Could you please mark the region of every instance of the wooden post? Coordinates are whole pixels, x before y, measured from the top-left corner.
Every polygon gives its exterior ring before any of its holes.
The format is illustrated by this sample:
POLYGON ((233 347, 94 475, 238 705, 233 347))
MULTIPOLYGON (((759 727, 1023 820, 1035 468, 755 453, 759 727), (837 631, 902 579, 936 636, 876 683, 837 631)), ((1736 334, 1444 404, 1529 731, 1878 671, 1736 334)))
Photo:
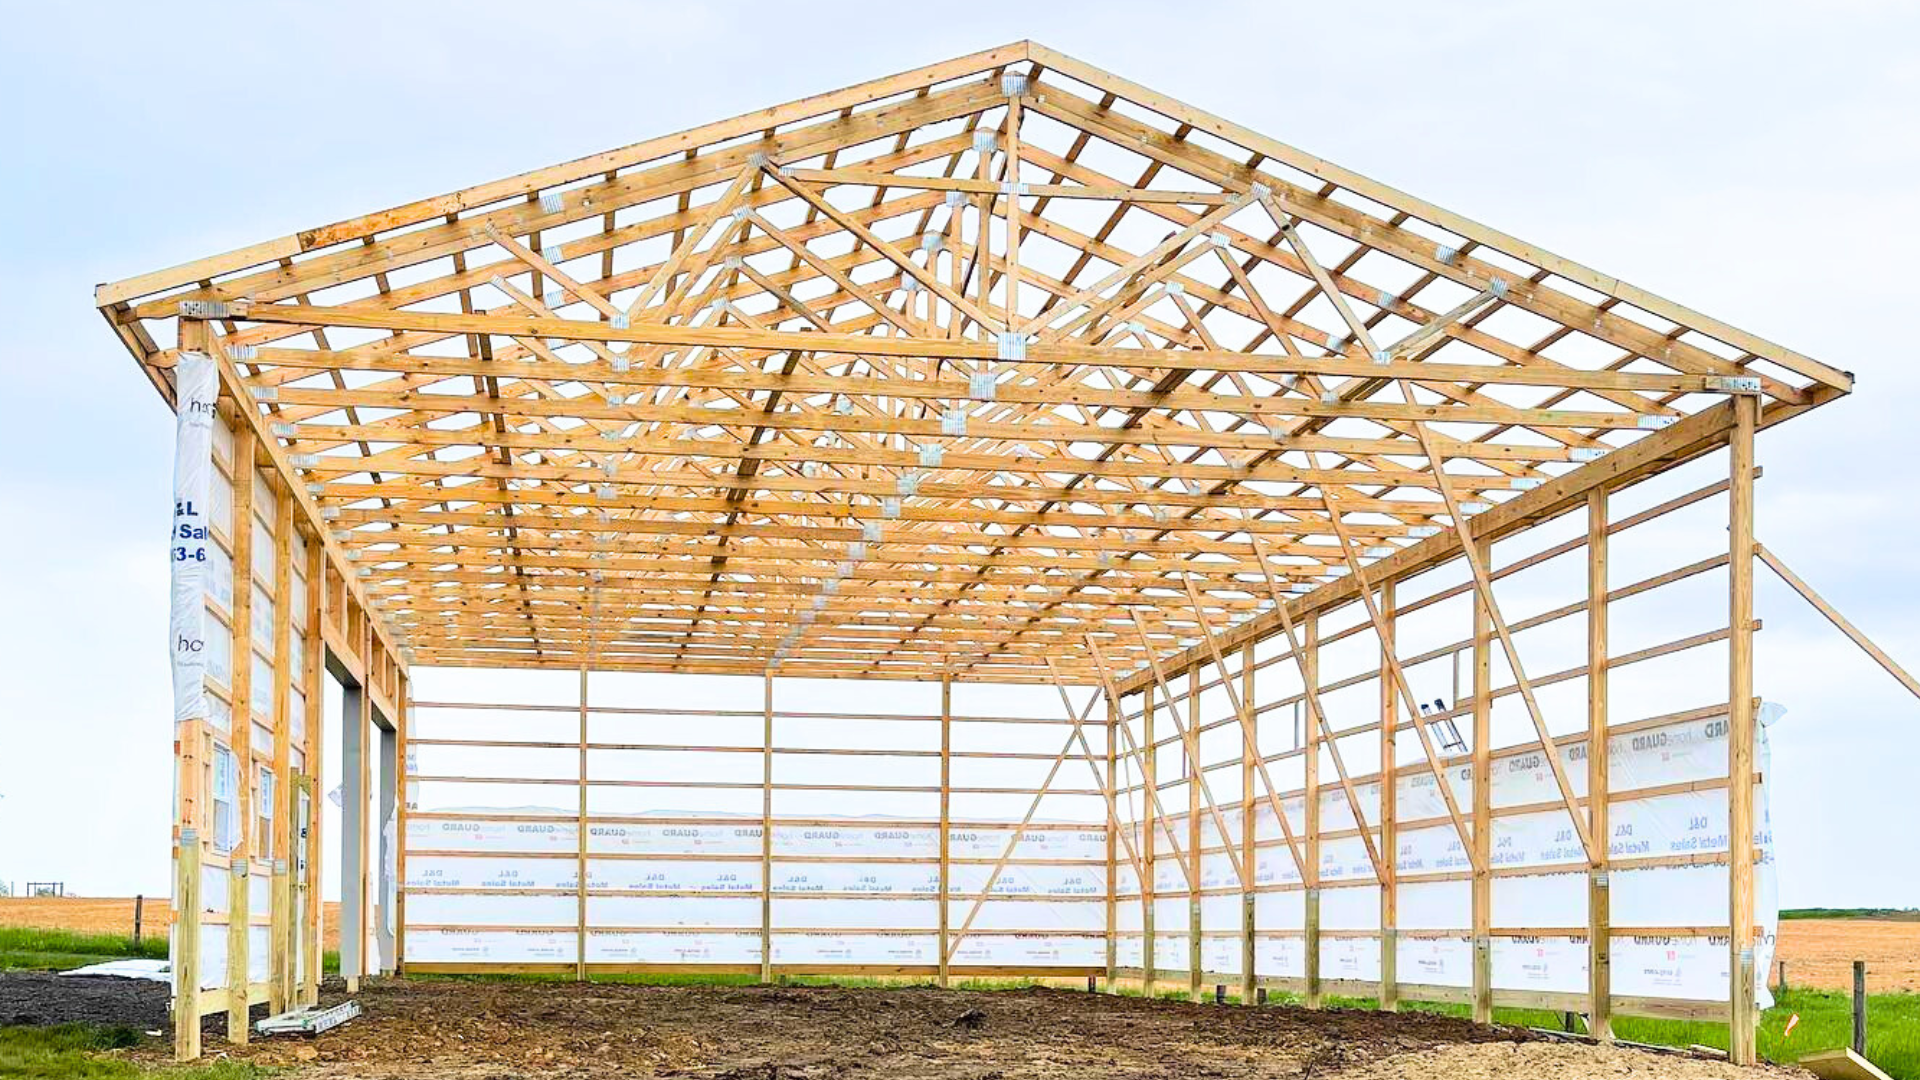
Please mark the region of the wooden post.
MULTIPOLYGON (((172 942, 170 948, 174 987, 172 1001, 175 1058, 179 1061, 197 1060, 201 1052, 200 997, 200 958, 202 909, 201 884, 203 853, 202 838, 209 823, 204 820, 205 778, 211 752, 205 743, 206 720, 204 716, 176 723, 174 745, 177 772, 176 789, 172 942)), ((184 351, 205 352, 209 346, 209 331, 204 320, 183 317, 179 321, 179 346, 184 351)))
POLYGON ((133 941, 136 947, 141 943, 142 935, 143 903, 144 899, 142 894, 136 894, 133 921, 133 941))
MULTIPOLYGON (((236 840, 229 853, 229 893, 226 986, 228 995, 227 1038, 236 1046, 248 1042, 249 1012, 250 879, 251 835, 254 826, 253 793, 256 772, 251 749, 253 648, 251 631, 253 584, 254 459, 255 441, 252 428, 243 422, 235 424, 232 464, 232 521, 229 532, 232 545, 233 599, 231 610, 231 727, 229 738, 238 773, 235 791, 236 840)), ((236 402, 236 408, 254 408, 252 401, 236 402)))
MULTIPOLYGON (((770 984, 773 978, 772 915, 773 838, 774 676, 769 669, 764 675, 763 690, 763 750, 761 868, 761 957, 759 978, 762 985, 770 984)), ((944 949, 945 903, 942 899, 942 952, 941 969, 945 968, 944 949)), ((945 847, 943 827, 942 852, 945 847)), ((944 872, 941 889, 944 895, 944 872)))
POLYGON ((1783 959, 1777 960, 1777 988, 1779 992, 1784 993, 1788 990, 1787 971, 1787 962, 1783 959))
POLYGON ((292 630, 292 539, 294 524, 294 500, 290 491, 281 491, 276 506, 273 556, 274 584, 272 724, 273 826, 266 858, 271 859, 269 1013, 279 1014, 289 1007, 293 990, 292 953, 292 897, 290 867, 291 786, 289 773, 291 748, 292 630))
POLYGON ((372 760, 377 746, 373 717, 372 696, 374 681, 371 617, 361 611, 357 624, 356 636, 362 661, 362 685, 359 692, 356 723, 360 734, 360 751, 357 765, 358 787, 356 798, 359 808, 359 833, 354 842, 359 851, 353 885, 359 900, 360 916, 351 928, 357 937, 355 949, 356 961, 352 973, 348 975, 348 992, 357 992, 360 979, 375 973, 375 966, 370 963, 369 938, 376 910, 371 898, 370 879, 373 872, 374 850, 367 837, 367 825, 373 818, 372 760))
POLYGON ((1865 977, 1866 973, 1866 961, 1857 959, 1852 962, 1852 991, 1851 1014, 1852 1022, 1851 1047, 1856 1054, 1865 1055, 1866 1049, 1866 1030, 1867 998, 1865 977))
POLYGON ((1143 807, 1143 845, 1142 858, 1145 876, 1141 884, 1141 894, 1143 906, 1143 939, 1142 943, 1143 995, 1153 997, 1156 979, 1155 917, 1157 858, 1157 753, 1154 730, 1154 687, 1149 685, 1142 689, 1142 773, 1145 796, 1143 807))
POLYGON ((576 830, 576 951, 575 980, 583 983, 587 978, 588 875, 589 731, 589 663, 583 658, 578 671, 578 771, 576 830))
POLYGON ((1241 696, 1250 729, 1240 741, 1241 767, 1241 865, 1243 873, 1241 884, 1242 918, 1241 947, 1242 978, 1241 993, 1242 1004, 1253 1004, 1257 983, 1257 923, 1255 881, 1256 877, 1255 784, 1258 749, 1258 718, 1253 706, 1255 699, 1255 650, 1250 642, 1242 649, 1241 696))
POLYGON ((1397 707, 1389 660, 1396 647, 1396 608, 1394 580, 1385 580, 1380 585, 1380 604, 1384 634, 1380 639, 1381 658, 1379 670, 1380 696, 1379 814, 1381 834, 1380 928, 1380 1006, 1383 1011, 1398 1011, 1399 991, 1397 976, 1397 765, 1396 742, 1397 707))
POLYGON ((1611 969, 1609 774, 1608 650, 1609 534, 1608 493, 1603 486, 1589 492, 1587 532, 1587 618, 1588 770, 1587 803, 1589 831, 1594 841, 1594 854, 1589 873, 1589 959, 1590 975, 1588 1033, 1600 1041, 1611 1041, 1611 969))
POLYGON ((1729 839, 1730 931, 1729 1060, 1736 1065, 1753 1064, 1756 1058, 1755 1031, 1753 848, 1753 562, 1754 509, 1753 496, 1754 433, 1757 425, 1758 399, 1751 395, 1737 395, 1731 400, 1736 423, 1730 435, 1729 522, 1730 615, 1729 620, 1729 839))
POLYGON ((1118 958, 1117 933, 1118 838, 1121 825, 1118 813, 1117 788, 1118 777, 1117 758, 1118 728, 1120 713, 1119 702, 1109 694, 1107 701, 1107 715, 1104 780, 1109 808, 1106 842, 1106 965, 1105 988, 1108 993, 1116 992, 1118 958))
MULTIPOLYGON (((1304 945, 1305 1005, 1309 1008, 1321 1007, 1321 952, 1320 895, 1321 832, 1319 762, 1322 732, 1319 724, 1310 720, 1306 725, 1304 764, 1304 828, 1306 845, 1304 885, 1304 945)), ((1304 693, 1312 695, 1318 694, 1318 673, 1319 617, 1316 611, 1304 619, 1304 637, 1300 667, 1305 677, 1304 693)))
MULTIPOLYGON (((200 897, 201 847, 198 829, 190 824, 180 828, 176 863, 174 944, 172 961, 175 985, 173 1003, 174 1047, 176 1061, 196 1060, 201 1053, 199 944, 202 902, 200 897)), ((200 767, 196 753, 182 758, 182 769, 200 767)))
POLYGON ((951 883, 950 866, 951 780, 951 671, 943 667, 941 678, 941 704, 938 860, 938 940, 939 954, 936 983, 943 988, 949 986, 950 920, 951 883))
POLYGON ((177 726, 176 743, 179 796, 172 957, 174 976, 173 1016, 176 1061, 195 1061, 201 1054, 200 951, 204 902, 201 896, 203 844, 200 820, 204 815, 204 780, 208 756, 204 721, 191 721, 177 726))
MULTIPOLYGON (((1473 733, 1471 750, 1472 774, 1472 841, 1475 850, 1472 889, 1472 1019, 1480 1024, 1492 1022, 1491 948, 1491 826, 1490 781, 1491 762, 1490 731, 1491 695, 1491 612, 1482 594, 1476 590, 1472 608, 1473 733)), ((1483 565, 1490 556, 1491 543, 1475 539, 1483 565)))
MULTIPOLYGON (((411 682, 405 674, 399 674, 396 680, 395 705, 397 714, 395 721, 396 732, 393 782, 395 786, 394 873, 394 973, 397 978, 404 974, 406 923, 407 875, 406 841, 409 811, 408 752, 411 682)), ((585 852, 585 829, 582 824, 580 846, 585 852)))
POLYGON ((1187 705, 1189 738, 1183 746, 1187 766, 1188 886, 1189 925, 1188 944, 1189 998, 1197 1003, 1205 1000, 1202 979, 1204 967, 1201 852, 1202 842, 1201 807, 1201 767, 1198 732, 1201 725, 1200 698, 1201 670, 1196 664, 1188 669, 1187 705))
POLYGON ((326 647, 322 633, 326 565, 324 551, 319 537, 308 537, 306 581, 307 610, 303 613, 306 641, 303 680, 306 716, 303 770, 308 778, 308 805, 305 875, 301 885, 305 902, 301 906, 306 961, 299 998, 300 1004, 317 1005, 322 968, 325 921, 322 882, 321 782, 324 774, 322 758, 324 711, 322 676, 326 647))

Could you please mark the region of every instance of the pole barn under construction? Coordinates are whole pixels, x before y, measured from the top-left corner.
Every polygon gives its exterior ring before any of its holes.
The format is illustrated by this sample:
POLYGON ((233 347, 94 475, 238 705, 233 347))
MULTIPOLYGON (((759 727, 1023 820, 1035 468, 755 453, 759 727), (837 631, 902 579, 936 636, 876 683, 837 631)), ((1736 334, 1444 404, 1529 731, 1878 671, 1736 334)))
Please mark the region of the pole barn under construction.
MULTIPOLYGON (((174 1016, 221 1014, 241 1041, 254 1003, 279 1011, 318 1000, 322 797, 342 791, 343 975, 449 972, 786 974, 1099 978, 1106 985, 1376 998, 1574 1012, 1603 1040, 1615 1014, 1727 1021, 1734 1063, 1751 1062, 1774 924, 1765 737, 1752 656, 1756 559, 1830 610, 1754 539, 1755 432, 1848 394, 1851 375, 1037 44, 1023 41, 99 287, 97 306, 178 417, 172 568, 177 787, 174 1016), (322 733, 337 723, 344 775, 322 776, 322 733), (511 694, 472 669, 524 669, 511 694), (1645 484, 1692 463, 1705 482, 1645 484), (323 677, 341 684, 339 715, 324 715, 323 677)), ((201 1054, 199 1024, 180 1021, 176 1053, 201 1054)))

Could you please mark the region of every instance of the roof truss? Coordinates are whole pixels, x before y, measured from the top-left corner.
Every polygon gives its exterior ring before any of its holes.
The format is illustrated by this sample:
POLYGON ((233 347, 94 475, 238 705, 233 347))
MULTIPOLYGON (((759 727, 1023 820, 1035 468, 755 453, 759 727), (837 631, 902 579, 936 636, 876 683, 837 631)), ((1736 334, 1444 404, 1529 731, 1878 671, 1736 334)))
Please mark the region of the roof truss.
POLYGON ((390 634, 423 663, 633 668, 1008 679, 1098 680, 1094 648, 1126 672, 1359 570, 1441 537, 1443 531, 1741 393, 1790 414, 1848 390, 1847 375, 1033 44, 1020 43, 99 288, 100 308, 166 394, 181 311, 207 318, 390 634))

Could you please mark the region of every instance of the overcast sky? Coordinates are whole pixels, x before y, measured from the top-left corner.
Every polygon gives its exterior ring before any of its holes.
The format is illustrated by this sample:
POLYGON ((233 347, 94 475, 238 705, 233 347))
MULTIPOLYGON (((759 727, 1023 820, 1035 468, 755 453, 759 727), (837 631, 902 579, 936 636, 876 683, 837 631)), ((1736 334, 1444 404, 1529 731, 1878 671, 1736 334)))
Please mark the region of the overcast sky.
MULTIPOLYGON (((166 893, 170 732, 164 644, 171 415, 91 307, 93 285, 1027 36, 1857 374, 1856 395, 1762 436, 1758 535, 1897 657, 1920 669, 1920 514, 1914 495, 1913 259, 1920 248, 1920 7, 1900 2, 1513 4, 1032 4, 997 7, 884 4, 451 3, 13 5, 0 47, 0 362, 10 407, 0 429, 0 562, 9 578, 0 637, 0 880, 58 880, 93 895, 166 893)), ((1762 570, 1758 690, 1793 710, 1774 730, 1773 809, 1786 905, 1920 905, 1920 865, 1896 823, 1919 815, 1920 705, 1762 570)))

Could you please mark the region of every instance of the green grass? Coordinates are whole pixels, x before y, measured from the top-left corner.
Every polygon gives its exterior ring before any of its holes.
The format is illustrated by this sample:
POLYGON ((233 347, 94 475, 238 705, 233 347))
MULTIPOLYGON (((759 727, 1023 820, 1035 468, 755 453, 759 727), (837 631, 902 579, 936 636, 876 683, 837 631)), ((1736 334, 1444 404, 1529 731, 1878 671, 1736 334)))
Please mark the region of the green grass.
MULTIPOLYGON (((0 970, 65 970, 85 965, 127 958, 168 959, 168 943, 165 936, 148 937, 136 944, 130 937, 107 934, 87 934, 63 930, 9 927, 0 927, 0 970)), ((339 952, 330 950, 323 954, 323 972, 337 973, 339 969, 339 952)))
MULTIPOLYGON (((1763 1012, 1757 1034, 1758 1052, 1766 1060, 1789 1065, 1805 1054, 1851 1044, 1851 1003, 1849 994, 1812 990, 1790 990, 1776 993, 1776 1006, 1763 1012), (1801 1018, 1790 1035, 1785 1034, 1786 1023, 1795 1013, 1801 1018)), ((1898 1080, 1920 1080, 1920 993, 1869 994, 1866 1057, 1898 1080)), ((1728 1041, 1725 1023, 1619 1016, 1614 1019, 1614 1035, 1621 1040, 1669 1046, 1707 1046, 1725 1050, 1728 1041)), ((1564 1029, 1563 1013, 1541 1010, 1495 1008, 1494 1022, 1521 1027, 1564 1029)), ((1441 1003, 1405 1002, 1402 1009, 1466 1017, 1468 1006, 1441 1003)), ((1374 999, 1327 998, 1329 1007, 1375 1008, 1374 999)), ((1298 1002, 1292 994, 1274 994, 1269 1000, 1298 1002)))
POLYGON ((0 1026, 0 1077, 34 1080, 130 1080, 146 1076, 173 1080, 256 1080, 267 1075, 271 1070, 224 1060, 203 1066, 167 1066, 150 1069, 112 1053, 155 1041, 130 1028, 81 1025, 63 1025, 50 1027, 0 1026))
MULTIPOLYGON (((1805 1054, 1849 1045, 1851 1037, 1851 1002, 1848 994, 1810 990, 1790 990, 1777 994, 1776 1006, 1763 1012, 1757 1034, 1758 1051, 1764 1059, 1789 1064, 1805 1054), (1790 1016, 1801 1017, 1790 1036, 1783 1033, 1790 1016)), ((1920 995, 1910 994, 1869 995, 1866 1056, 1898 1080, 1920 1080, 1920 995)), ((1622 1016, 1615 1019, 1615 1034, 1620 1039, 1666 1045, 1701 1045, 1725 1049, 1728 1031, 1723 1023, 1622 1016)), ((1524 1026, 1560 1028, 1561 1014, 1520 1010, 1496 1010, 1496 1021, 1524 1026)))
POLYGON ((1815 907, 1806 908, 1782 909, 1779 913, 1780 919, 1871 919, 1905 921, 1920 921, 1920 908, 1835 908, 1815 907))
POLYGON ((166 959, 169 951, 165 936, 145 938, 137 944, 128 936, 0 926, 0 969, 60 970, 104 961, 133 958, 166 959))

